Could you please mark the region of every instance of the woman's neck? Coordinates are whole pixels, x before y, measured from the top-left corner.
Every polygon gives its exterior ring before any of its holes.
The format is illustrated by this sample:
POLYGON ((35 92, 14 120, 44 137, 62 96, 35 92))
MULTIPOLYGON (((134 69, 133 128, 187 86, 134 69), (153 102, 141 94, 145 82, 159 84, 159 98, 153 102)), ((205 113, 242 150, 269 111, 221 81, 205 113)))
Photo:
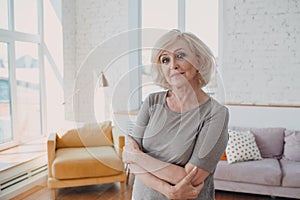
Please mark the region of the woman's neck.
POLYGON ((182 112, 193 109, 203 103, 209 99, 209 97, 203 90, 196 86, 193 87, 190 85, 186 87, 172 87, 168 94, 167 99, 167 104, 170 109, 177 112, 182 112))

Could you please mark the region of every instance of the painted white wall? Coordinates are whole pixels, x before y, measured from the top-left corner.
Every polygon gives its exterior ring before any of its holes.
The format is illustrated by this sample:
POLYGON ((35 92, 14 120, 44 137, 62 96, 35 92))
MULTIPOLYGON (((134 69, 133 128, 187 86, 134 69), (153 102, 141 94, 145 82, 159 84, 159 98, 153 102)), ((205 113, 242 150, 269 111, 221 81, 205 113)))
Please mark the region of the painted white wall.
POLYGON ((277 127, 283 127, 292 130, 300 130, 300 108, 294 108, 272 107, 266 107, 244 106, 228 106, 230 115, 229 121, 229 125, 231 126, 252 127, 256 128, 277 127))

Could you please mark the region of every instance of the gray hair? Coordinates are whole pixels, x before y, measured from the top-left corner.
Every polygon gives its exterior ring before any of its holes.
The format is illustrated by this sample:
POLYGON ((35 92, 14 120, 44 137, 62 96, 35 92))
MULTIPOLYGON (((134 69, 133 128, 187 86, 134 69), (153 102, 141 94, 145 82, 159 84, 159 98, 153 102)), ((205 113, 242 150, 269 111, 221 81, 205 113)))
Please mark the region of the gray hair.
POLYGON ((211 51, 198 37, 191 33, 183 32, 183 33, 175 29, 168 32, 159 38, 153 47, 151 60, 152 66, 152 72, 155 82, 162 87, 166 89, 170 89, 170 86, 166 80, 162 72, 160 60, 161 53, 165 50, 166 47, 174 43, 180 39, 183 39, 188 45, 190 49, 194 52, 200 66, 195 66, 199 73, 199 82, 201 88, 207 85, 215 68, 215 59, 211 51))

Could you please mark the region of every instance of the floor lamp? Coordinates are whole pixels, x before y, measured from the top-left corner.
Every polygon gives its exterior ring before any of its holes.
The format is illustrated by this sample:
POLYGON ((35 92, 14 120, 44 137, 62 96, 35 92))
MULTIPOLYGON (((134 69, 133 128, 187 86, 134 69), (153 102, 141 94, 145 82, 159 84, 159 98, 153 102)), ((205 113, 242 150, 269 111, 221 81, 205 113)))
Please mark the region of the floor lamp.
POLYGON ((102 87, 108 87, 108 82, 103 72, 103 70, 100 74, 99 81, 99 86, 102 87))

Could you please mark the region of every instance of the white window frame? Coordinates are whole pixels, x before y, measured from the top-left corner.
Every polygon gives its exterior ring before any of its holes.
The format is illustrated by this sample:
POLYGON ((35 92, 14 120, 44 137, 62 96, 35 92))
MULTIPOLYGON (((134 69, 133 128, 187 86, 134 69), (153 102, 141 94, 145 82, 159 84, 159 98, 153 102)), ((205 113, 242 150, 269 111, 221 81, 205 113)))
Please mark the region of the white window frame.
MULTIPOLYGON (((141 14, 142 6, 142 0, 128 0, 129 9, 128 10, 128 26, 129 30, 141 29, 142 13, 141 14)), ((136 94, 133 98, 137 100, 131 102, 129 106, 129 110, 134 110, 139 109, 142 103, 142 88, 139 86, 143 83, 141 78, 142 74, 140 69, 136 74, 129 74, 131 75, 129 92, 136 94), (139 87, 140 88, 138 92, 133 91, 139 87)), ((178 0, 178 29, 184 32, 185 28, 185 0, 178 0)), ((142 52, 138 51, 135 53, 129 55, 129 63, 130 71, 135 66, 141 66, 142 62, 141 58, 142 52)), ((141 50, 141 30, 137 35, 129 36, 129 42, 130 46, 129 49, 134 49, 137 47, 141 50)))
POLYGON ((39 79, 40 90, 39 88, 40 96, 40 106, 41 132, 40 136, 42 137, 46 135, 46 96, 45 87, 44 64, 44 36, 43 13, 43 0, 37 0, 38 29, 38 33, 34 34, 26 33, 15 31, 14 20, 14 0, 7 0, 8 4, 8 29, 0 29, 0 42, 7 43, 8 51, 8 62, 10 68, 9 73, 10 92, 11 102, 11 112, 12 134, 13 138, 12 141, 0 144, 0 150, 14 146, 27 141, 19 141, 19 134, 16 129, 17 125, 17 120, 18 110, 16 102, 16 92, 17 88, 16 84, 16 74, 15 51, 15 42, 24 42, 33 43, 38 45, 38 64, 40 73, 39 74, 39 79))

